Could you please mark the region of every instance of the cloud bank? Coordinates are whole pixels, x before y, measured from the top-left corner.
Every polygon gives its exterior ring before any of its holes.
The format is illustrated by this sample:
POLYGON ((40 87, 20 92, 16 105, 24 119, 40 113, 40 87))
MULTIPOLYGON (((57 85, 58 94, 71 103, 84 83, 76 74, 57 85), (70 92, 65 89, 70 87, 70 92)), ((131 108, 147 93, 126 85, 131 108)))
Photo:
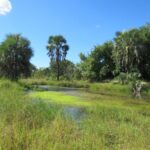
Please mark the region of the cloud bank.
POLYGON ((12 7, 11 2, 8 0, 0 0, 0 15, 5 15, 11 11, 12 7))

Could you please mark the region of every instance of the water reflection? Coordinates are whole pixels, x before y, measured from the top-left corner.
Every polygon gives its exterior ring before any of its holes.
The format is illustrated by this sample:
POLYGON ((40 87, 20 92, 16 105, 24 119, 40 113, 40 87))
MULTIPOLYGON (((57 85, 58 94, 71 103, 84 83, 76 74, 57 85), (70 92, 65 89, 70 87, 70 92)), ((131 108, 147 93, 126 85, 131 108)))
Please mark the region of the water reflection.
MULTIPOLYGON (((80 88, 80 90, 76 88, 60 87, 56 86, 42 85, 35 85, 34 88, 37 91, 49 91, 58 92, 62 92, 68 95, 79 97, 82 95, 81 90, 80 88)), ((70 118, 72 119, 78 124, 84 119, 86 115, 85 110, 85 108, 80 107, 66 106, 62 109, 65 111, 63 111, 65 116, 70 118)))
POLYGON ((64 108, 64 115, 68 117, 69 117, 75 121, 75 122, 80 123, 80 121, 82 121, 85 117, 86 116, 85 112, 85 108, 75 107, 70 107, 72 106, 68 107, 68 106, 64 108))
POLYGON ((76 88, 74 88, 68 87, 70 88, 66 87, 61 87, 55 86, 41 85, 37 85, 33 87, 35 88, 33 89, 40 91, 49 91, 58 92, 62 92, 68 95, 75 96, 80 96, 80 94, 81 88, 80 90, 76 88))

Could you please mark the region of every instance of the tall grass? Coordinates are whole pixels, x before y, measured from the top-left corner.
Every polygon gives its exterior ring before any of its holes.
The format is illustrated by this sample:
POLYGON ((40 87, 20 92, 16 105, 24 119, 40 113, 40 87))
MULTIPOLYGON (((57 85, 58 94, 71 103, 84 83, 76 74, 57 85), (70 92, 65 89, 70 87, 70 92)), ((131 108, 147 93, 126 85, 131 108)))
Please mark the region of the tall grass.
POLYGON ((52 85, 64 87, 68 87, 81 88, 87 88, 89 87, 89 83, 85 81, 78 81, 74 80, 70 81, 62 80, 61 81, 49 80, 45 78, 39 79, 33 78, 29 78, 27 79, 20 79, 19 81, 20 85, 22 85, 26 87, 32 88, 33 85, 52 85))
MULTIPOLYGON (((97 83, 91 83, 87 81, 78 81, 74 80, 70 81, 63 80, 59 81, 50 80, 46 78, 39 79, 33 78, 29 78, 27 79, 20 79, 18 83, 24 87, 29 88, 27 89, 32 89, 36 86, 41 85, 48 85, 53 86, 66 87, 81 88, 85 89, 89 92, 93 93, 97 93, 106 95, 119 96, 124 96, 131 97, 133 96, 133 92, 130 83, 128 86, 127 84, 123 85, 122 85, 117 82, 113 81, 109 82, 97 83)), ((142 96, 149 96, 150 94, 150 83, 146 82, 148 83, 145 82, 145 87, 142 93, 142 96)))
MULTIPOLYGON (((52 92, 36 92, 31 94, 34 98, 46 100, 46 99, 50 101, 61 105, 65 105, 77 107, 80 106, 84 107, 83 111, 86 115, 79 126, 78 126, 71 122, 71 126, 65 125, 68 129, 64 127, 62 132, 60 125, 58 134, 64 138, 56 137, 58 149, 62 147, 65 149, 65 145, 69 149, 95 149, 99 150, 100 149, 120 149, 120 150, 124 149, 141 150, 148 150, 150 147, 149 139, 150 137, 150 105, 149 101, 139 100, 128 98, 128 99, 120 97, 93 94, 87 93, 87 94, 83 92, 79 102, 79 97, 75 97, 66 95, 62 93, 52 92), (69 131, 70 135, 67 130, 70 130, 70 127, 72 132, 69 131), (62 141, 66 143, 62 146, 62 141)), ((67 119, 68 123, 70 123, 67 119)))
MULTIPOLYGON (((39 98, 35 97, 33 98, 29 97, 17 83, 13 83, 9 81, 0 81, 0 149, 5 150, 75 150, 111 150, 115 149, 126 150, 150 150, 150 145, 149 141, 150 137, 150 106, 149 102, 140 100, 139 101, 133 100, 119 99, 119 97, 114 97, 115 99, 111 96, 97 96, 97 94, 83 94, 83 98, 90 103, 95 103, 92 105, 84 106, 84 112, 86 115, 80 123, 78 123, 71 118, 65 116, 63 112, 64 107, 62 103, 58 104, 59 103, 55 104, 55 99, 61 99, 61 95, 56 93, 48 96, 50 99, 53 98, 53 103, 42 101, 42 97, 39 98)), ((65 108, 69 100, 73 103, 77 103, 78 99, 72 96, 70 97, 64 94, 63 96, 64 102, 66 99, 65 108)))
POLYGON ((36 144, 35 142, 40 137, 42 141, 42 137, 38 135, 43 133, 43 127, 48 126, 55 118, 58 111, 58 109, 56 106, 52 106, 47 104, 40 101, 29 101, 29 98, 26 96, 21 87, 20 87, 15 83, 13 83, 9 81, 0 81, 0 134, 0 149, 8 149, 6 150, 12 149, 16 150, 16 149, 20 150, 21 149, 32 149, 32 146, 36 144))
POLYGON ((67 87, 82 88, 87 89, 88 92, 97 93, 105 94, 108 95, 108 94, 110 95, 127 96, 132 95, 129 89, 128 85, 123 85, 111 83, 90 83, 86 81, 58 81, 53 81, 46 79, 40 79, 31 78, 27 79, 23 79, 19 80, 19 84, 27 88, 33 89, 35 84, 36 86, 41 85, 47 85, 54 86, 67 87))

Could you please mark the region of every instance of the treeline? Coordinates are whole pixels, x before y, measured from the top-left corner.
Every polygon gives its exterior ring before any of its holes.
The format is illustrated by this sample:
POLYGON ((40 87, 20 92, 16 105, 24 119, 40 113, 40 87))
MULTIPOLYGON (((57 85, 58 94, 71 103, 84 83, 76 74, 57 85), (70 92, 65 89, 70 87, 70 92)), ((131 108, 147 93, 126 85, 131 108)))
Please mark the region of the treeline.
POLYGON ((84 55, 82 52, 80 55, 81 62, 77 65, 77 69, 79 74, 79 78, 92 80, 96 81, 113 78, 119 75, 124 73, 125 74, 137 73, 143 79, 150 80, 150 24, 145 25, 139 28, 132 29, 124 32, 117 32, 115 38, 111 41, 109 41, 101 45, 95 46, 94 48, 89 55, 84 55))
POLYGON ((150 24, 147 24, 139 28, 135 28, 124 32, 117 32, 113 40, 103 43, 105 44, 95 46, 91 52, 87 55, 80 52, 80 63, 75 64, 69 60, 66 60, 66 56, 69 49, 69 45, 64 37, 60 35, 54 36, 50 36, 46 47, 48 51, 48 55, 50 58, 50 67, 44 68, 36 69, 36 67, 30 63, 30 59, 33 55, 29 40, 24 38, 19 35, 11 35, 7 36, 6 40, 0 44, 0 75, 12 78, 26 77, 30 76, 35 77, 45 77, 58 80, 61 79, 70 80, 74 79, 81 80, 97 81, 108 80, 121 76, 128 76, 131 74, 136 74, 140 78, 146 80, 150 80, 150 24))
MULTIPOLYGON (((116 35, 112 41, 109 41, 101 45, 96 45, 90 53, 90 54, 86 55, 82 53, 80 53, 80 63, 76 64, 76 65, 71 62, 72 61, 66 60, 60 61, 60 78, 63 79, 76 79, 81 80, 100 81, 109 79, 109 80, 120 76, 121 78, 135 74, 140 78, 146 80, 150 80, 150 24, 146 24, 146 25, 139 28, 132 29, 124 32, 117 32, 116 35)), ((55 78, 57 74, 57 68, 56 61, 51 61, 51 63, 50 68, 45 69, 41 69, 34 73, 34 76, 37 76, 43 73, 43 75, 47 75, 52 78, 55 78)))

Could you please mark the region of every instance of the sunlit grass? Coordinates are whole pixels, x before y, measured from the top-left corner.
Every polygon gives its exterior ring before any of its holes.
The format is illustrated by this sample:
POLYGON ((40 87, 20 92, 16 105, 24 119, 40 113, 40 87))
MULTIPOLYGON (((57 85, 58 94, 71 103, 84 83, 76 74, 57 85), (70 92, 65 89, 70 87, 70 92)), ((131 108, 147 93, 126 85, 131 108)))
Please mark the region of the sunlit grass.
MULTIPOLYGON (((82 88, 86 89, 90 92, 94 93, 103 94, 111 96, 122 96, 131 97, 133 96, 132 92, 131 85, 122 85, 117 82, 112 82, 114 81, 107 83, 91 83, 87 81, 81 81, 83 80, 77 81, 78 80, 67 81, 63 80, 59 81, 54 80, 50 80, 46 78, 29 78, 27 79, 20 79, 18 83, 23 86, 27 88, 32 89, 34 88, 34 85, 46 85, 62 87, 67 87, 82 88)), ((150 83, 146 82, 145 82, 148 89, 143 93, 142 94, 150 96, 150 83)))
POLYGON ((78 97, 67 95, 61 92, 53 92, 46 91, 42 92, 33 92, 29 94, 32 97, 30 98, 36 99, 47 100, 51 102, 53 102, 59 104, 65 105, 80 106, 91 106, 92 104, 92 102, 84 100, 78 97))
POLYGON ((111 106, 118 107, 129 108, 133 109, 133 108, 137 109, 144 108, 149 108, 149 102, 147 101, 137 99, 133 99, 126 97, 113 96, 97 94, 90 93, 82 91, 82 92, 79 91, 80 94, 76 96, 72 96, 64 93, 62 92, 44 91, 39 91, 37 92, 31 92, 29 95, 31 98, 36 99, 44 100, 58 104, 64 105, 79 106, 92 106, 90 107, 99 106, 113 107, 111 106))
POLYGON ((64 136, 67 137, 63 139, 64 142, 68 142, 67 146, 71 149, 72 147, 76 147, 80 149, 102 149, 138 149, 136 148, 149 150, 150 146, 148 137, 150 137, 150 102, 142 100, 123 97, 104 95, 95 94, 83 92, 78 95, 78 97, 74 96, 70 96, 64 93, 54 92, 33 92, 30 96, 35 99, 41 99, 49 101, 55 104, 56 103, 61 105, 85 107, 86 116, 80 126, 80 130, 73 124, 70 126, 67 125, 68 131, 62 124, 64 130, 66 134, 64 135, 61 127, 59 125, 59 130, 57 134, 59 135, 56 139, 59 144, 57 145, 60 149, 60 144, 63 148, 65 146, 61 144, 62 139, 59 137, 64 136), (72 132, 68 134, 70 127, 72 132), (69 137, 72 141, 68 139, 69 137))
POLYGON ((27 87, 32 88, 32 85, 52 85, 64 87, 68 87, 83 88, 87 88, 89 87, 89 83, 86 81, 79 81, 75 80, 69 81, 64 80, 58 81, 54 80, 50 80, 46 78, 29 78, 27 79, 20 79, 19 82, 20 84, 27 87))
POLYGON ((100 94, 81 91, 75 97, 62 92, 30 92, 28 93, 23 91, 22 87, 15 83, 8 81, 0 81, 0 149, 13 150, 64 150, 62 149, 71 150, 117 150, 150 150, 150 145, 149 141, 150 137, 150 102, 145 100, 133 99, 129 97, 100 94), (67 107, 73 107, 84 108, 81 110, 85 115, 79 123, 64 114, 64 109, 67 107))

